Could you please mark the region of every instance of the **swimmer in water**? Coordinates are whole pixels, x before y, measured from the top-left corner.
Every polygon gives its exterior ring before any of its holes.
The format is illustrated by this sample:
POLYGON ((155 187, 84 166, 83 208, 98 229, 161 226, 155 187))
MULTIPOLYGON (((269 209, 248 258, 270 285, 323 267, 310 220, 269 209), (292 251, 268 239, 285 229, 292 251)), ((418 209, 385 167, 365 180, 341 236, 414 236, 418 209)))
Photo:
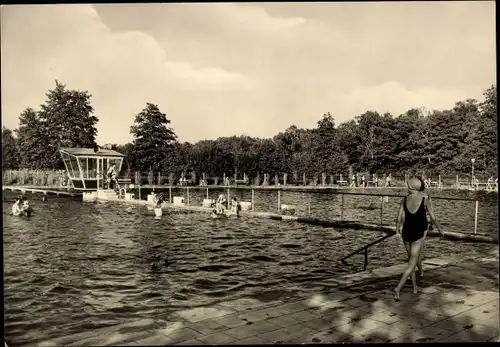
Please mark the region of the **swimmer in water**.
POLYGON ((233 197, 231 200, 231 213, 233 213, 239 216, 239 212, 241 211, 241 206, 237 200, 236 197, 233 197))
POLYGON ((23 213, 22 210, 23 197, 17 197, 14 204, 12 207, 12 215, 16 216, 20 216, 23 213))
POLYGON ((225 212, 221 213, 217 213, 217 211, 218 210, 214 209, 212 211, 211 217, 214 219, 218 219, 222 217, 229 217, 229 213, 225 212))
POLYGON ((226 203, 226 200, 223 194, 220 194, 218 198, 217 197, 216 206, 216 213, 219 214, 223 214, 225 211, 224 203, 226 203))
POLYGON ((408 181, 409 195, 405 197, 401 204, 398 216, 396 228, 397 233, 401 236, 409 257, 408 266, 404 271, 398 284, 394 290, 395 294, 395 299, 399 301, 399 294, 401 289, 409 277, 411 276, 414 294, 418 293, 418 289, 416 281, 415 272, 416 267, 418 266, 422 275, 421 254, 428 228, 426 212, 428 212, 431 219, 431 223, 435 225, 441 235, 443 235, 434 215, 429 196, 424 191, 425 187, 423 182, 420 178, 413 177, 408 181))
POLYGON ((166 201, 164 196, 163 193, 159 193, 157 196, 155 193, 154 197, 155 207, 158 208, 162 208, 166 205, 166 201))
POLYGON ((211 217, 215 219, 216 218, 218 218, 217 211, 218 210, 214 209, 212 211, 211 217))
POLYGON ((32 211, 32 209, 30 205, 29 206, 29 202, 26 198, 26 200, 24 200, 23 205, 21 209, 23 214, 28 217, 31 215, 32 211))

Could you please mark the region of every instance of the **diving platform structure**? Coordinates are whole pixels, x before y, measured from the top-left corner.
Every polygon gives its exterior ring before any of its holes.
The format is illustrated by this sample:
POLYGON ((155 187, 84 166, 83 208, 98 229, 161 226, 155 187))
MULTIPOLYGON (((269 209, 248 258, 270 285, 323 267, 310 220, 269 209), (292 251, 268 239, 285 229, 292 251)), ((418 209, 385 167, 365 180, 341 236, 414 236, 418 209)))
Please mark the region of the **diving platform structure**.
POLYGON ((97 147, 95 148, 60 148, 59 151, 63 160, 67 173, 76 191, 82 191, 84 201, 107 200, 114 200, 118 199, 120 195, 125 194, 126 188, 121 188, 119 184, 126 185, 131 180, 121 180, 117 179, 117 185, 116 189, 110 189, 110 183, 107 177, 107 170, 114 164, 116 168, 116 177, 121 170, 124 155, 114 150, 97 147))

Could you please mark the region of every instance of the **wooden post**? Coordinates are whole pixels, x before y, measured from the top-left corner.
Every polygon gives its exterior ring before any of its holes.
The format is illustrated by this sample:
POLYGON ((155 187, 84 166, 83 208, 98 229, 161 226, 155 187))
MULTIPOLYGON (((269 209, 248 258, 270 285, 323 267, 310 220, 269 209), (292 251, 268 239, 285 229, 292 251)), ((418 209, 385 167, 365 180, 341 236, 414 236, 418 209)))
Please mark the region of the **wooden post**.
POLYGON ((138 193, 139 191, 138 196, 139 194, 138 199, 139 200, 141 200, 141 186, 139 182, 139 186, 138 193))
POLYGON ((172 188, 170 184, 169 187, 169 203, 172 203, 172 188))
POLYGON ((161 172, 158 172, 158 177, 157 184, 158 186, 161 185, 161 179, 162 175, 161 177, 161 172))
POLYGON ((480 201, 476 200, 475 205, 475 219, 474 230, 474 234, 478 233, 477 232, 478 215, 478 210, 479 202, 480 201))
POLYGON ((255 193, 254 189, 251 190, 252 194, 252 200, 251 204, 252 208, 252 211, 254 211, 255 199, 255 193))
POLYGON ((206 199, 209 199, 209 190, 207 186, 206 191, 206 199))
POLYGON ((344 220, 344 194, 342 194, 341 197, 341 220, 344 220))
POLYGON ((278 189, 278 212, 282 211, 281 210, 281 191, 282 190, 278 189))
POLYGON ((285 173, 283 175, 283 185, 286 185, 287 183, 287 175, 289 174, 285 173))
POLYGON ((230 189, 228 186, 227 193, 227 206, 229 210, 230 204, 230 189))
POLYGON ((383 218, 384 202, 384 197, 381 197, 381 204, 380 219, 380 225, 383 225, 383 218))
POLYGON ((459 177, 457 173, 456 178, 456 186, 458 189, 459 185, 459 177))
POLYGON ((308 214, 310 217, 311 213, 311 208, 310 204, 311 206, 311 201, 310 194, 307 195, 309 195, 308 204, 308 214))
POLYGON ((187 204, 189 207, 190 201, 189 187, 189 185, 187 188, 187 204))

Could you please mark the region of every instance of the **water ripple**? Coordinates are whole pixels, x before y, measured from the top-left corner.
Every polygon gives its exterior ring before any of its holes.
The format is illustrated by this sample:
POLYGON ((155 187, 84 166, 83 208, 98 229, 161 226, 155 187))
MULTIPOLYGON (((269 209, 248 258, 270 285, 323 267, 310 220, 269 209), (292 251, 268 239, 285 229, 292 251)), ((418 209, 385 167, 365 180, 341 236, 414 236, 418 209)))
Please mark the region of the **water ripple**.
MULTIPOLYGON (((5 328, 7 338, 13 345, 35 343, 42 340, 121 323, 125 320, 143 318, 164 319, 175 310, 209 304, 246 295, 266 301, 299 295, 307 295, 317 290, 328 289, 338 275, 363 270, 363 255, 351 257, 348 264, 339 263, 341 257, 380 237, 380 233, 354 230, 339 231, 290 222, 284 223, 266 219, 242 217, 238 219, 212 220, 206 214, 168 211, 161 219, 156 219, 144 207, 115 204, 85 203, 63 198, 51 198, 47 204, 39 201, 40 196, 31 196, 37 211, 30 219, 14 217, 8 214, 15 194, 4 192, 4 268, 5 328), (151 269, 156 257, 168 260, 151 269)), ((442 225, 454 231, 473 230, 474 203, 433 201, 442 225)), ((392 265, 406 261, 405 251, 397 238, 390 238, 370 250, 369 268, 392 265)), ((428 258, 452 253, 484 254, 496 246, 429 239, 424 250, 428 258)), ((378 223, 381 211, 357 207, 378 206, 379 198, 346 197, 344 218, 378 223)), ((339 195, 311 194, 311 216, 318 218, 340 218, 339 195)), ((497 232, 497 205, 482 203, 479 226, 482 232, 497 232)), ((282 203, 298 205, 301 215, 308 213, 304 203, 310 197, 300 193, 282 192, 282 203)), ((256 211, 272 210, 277 205, 276 195, 258 192, 256 211)), ((384 220, 395 220, 399 199, 390 199, 384 208, 384 220)), ((240 200, 250 200, 250 195, 243 191, 235 191, 240 200)), ((192 194, 191 201, 203 199, 192 194)))

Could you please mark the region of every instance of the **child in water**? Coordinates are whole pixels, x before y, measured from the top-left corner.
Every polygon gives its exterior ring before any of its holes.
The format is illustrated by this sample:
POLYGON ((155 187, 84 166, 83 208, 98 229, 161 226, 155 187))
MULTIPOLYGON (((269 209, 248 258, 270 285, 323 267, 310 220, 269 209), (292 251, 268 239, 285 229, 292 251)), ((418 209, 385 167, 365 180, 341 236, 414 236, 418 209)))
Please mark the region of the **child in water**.
POLYGON ((241 211, 241 206, 237 200, 236 197, 233 197, 231 200, 231 213, 234 213, 239 216, 239 212, 241 211))
POLYGON ((163 208, 165 204, 166 206, 166 201, 164 196, 163 193, 160 193, 157 195, 153 193, 155 206, 157 208, 163 208))
POLYGON ((32 210, 29 204, 29 201, 26 199, 23 204, 22 208, 22 212, 25 216, 29 217, 31 214, 32 210))

